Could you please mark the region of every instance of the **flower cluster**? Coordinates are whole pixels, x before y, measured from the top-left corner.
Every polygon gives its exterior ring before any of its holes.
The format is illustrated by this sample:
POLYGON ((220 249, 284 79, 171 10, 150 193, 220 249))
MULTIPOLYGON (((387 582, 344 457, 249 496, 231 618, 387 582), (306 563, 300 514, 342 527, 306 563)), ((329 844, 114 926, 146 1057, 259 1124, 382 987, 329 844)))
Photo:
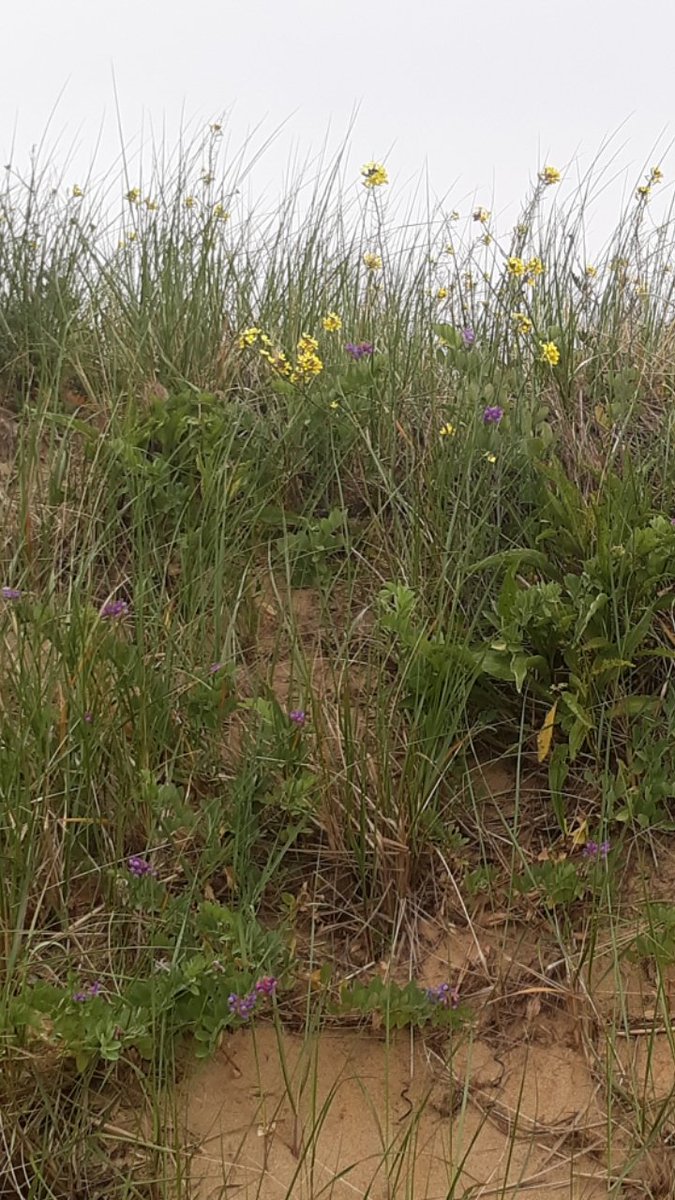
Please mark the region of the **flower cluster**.
POLYGON ((542 183, 546 185, 550 185, 558 183, 561 179, 561 175, 558 169, 549 165, 545 165, 539 174, 539 178, 542 183))
POLYGON ((4 601, 16 601, 20 600, 22 596, 22 592, 20 589, 8 586, 3 586, 0 590, 0 595, 4 601))
POLYGON ((374 351, 374 347, 372 343, 367 342, 355 343, 347 343, 344 348, 347 353, 356 361, 358 361, 365 357, 371 357, 374 351))
POLYGON ((382 269, 382 259, 380 255, 370 252, 366 252, 363 257, 364 264, 370 271, 377 271, 382 269))
POLYGON ((87 988, 81 991, 76 991, 73 995, 72 1000, 78 1003, 83 1003, 100 995, 102 988, 102 984, 98 981, 96 981, 87 988))
POLYGON ((458 987, 451 987, 446 981, 437 986, 426 989, 426 993, 427 997, 430 1002, 446 1008, 456 1008, 460 1000, 460 996, 458 987))
POLYGON ((378 187, 388 183, 388 175, 385 167, 381 164, 374 162, 369 162, 362 167, 361 172, 364 186, 371 188, 378 187))
POLYGON ((439 433, 440 438, 450 438, 456 436, 456 428, 451 422, 447 422, 440 428, 439 433))
POLYGON ((320 373, 323 369, 323 363, 318 354, 318 341, 308 334, 303 333, 297 345, 296 374, 299 381, 309 380, 320 373))
POLYGON ((531 320, 526 313, 520 312, 515 312, 513 315, 513 319, 517 333, 521 335, 526 336, 532 332, 533 324, 531 320))
POLYGON ((483 420, 485 424, 499 424, 505 414, 503 408, 497 405, 490 405, 485 407, 483 414, 483 420))
POLYGON ((484 225, 490 220, 491 212, 480 206, 472 213, 472 219, 476 222, 478 222, 484 225))
POLYGON ((334 311, 330 311, 322 318, 322 326, 325 331, 330 332, 336 332, 342 329, 342 321, 340 316, 334 311))
POLYGON ((606 840, 599 844, 592 840, 588 840, 585 845, 582 852, 584 857, 595 860, 602 859, 606 859, 611 847, 610 842, 606 840))
MULTIPOLYGON (((255 325, 243 330, 238 337, 238 345, 241 350, 259 345, 259 353, 276 372, 295 384, 308 382, 323 370, 324 364, 318 353, 318 339, 304 332, 297 344, 296 361, 294 366, 283 350, 274 348, 270 337, 255 325)), ((337 314, 329 314, 329 317, 340 320, 337 314)))
POLYGON ((123 598, 106 602, 100 610, 100 615, 102 619, 117 619, 126 615, 129 611, 129 604, 123 598))
POLYGON ((522 258, 516 256, 512 256, 507 259, 507 269, 510 274, 516 277, 522 277, 525 273, 525 264, 522 258))
POLYGON ((540 343, 541 356, 541 360, 551 366, 556 366, 560 359, 560 351, 554 342, 550 341, 540 343))
POLYGON ((129 872, 137 878, 141 878, 149 876, 154 876, 157 874, 156 870, 149 861, 137 855, 132 855, 127 861, 127 865, 129 872))
POLYGON ((476 334, 472 327, 468 326, 461 331, 462 338, 466 347, 473 345, 476 339, 476 334))
POLYGON ((288 714, 289 720, 298 727, 301 727, 305 725, 307 720, 307 716, 304 710, 291 710, 288 714))
POLYGON ((231 1013, 243 1020, 249 1019, 252 1015, 261 999, 266 997, 271 998, 276 995, 278 980, 272 976, 265 976, 258 980, 251 991, 243 996, 233 993, 228 997, 228 1005, 231 1013))

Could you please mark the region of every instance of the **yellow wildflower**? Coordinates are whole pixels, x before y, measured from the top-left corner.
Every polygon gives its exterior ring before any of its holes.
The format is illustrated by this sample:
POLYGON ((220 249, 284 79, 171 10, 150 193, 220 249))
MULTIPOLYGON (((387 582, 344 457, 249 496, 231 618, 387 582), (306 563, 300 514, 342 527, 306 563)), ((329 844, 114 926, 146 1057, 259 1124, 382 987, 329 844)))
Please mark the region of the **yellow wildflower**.
POLYGON ((221 203, 216 203, 213 209, 213 215, 215 219, 225 221, 229 220, 230 214, 221 203))
POLYGON ((131 189, 127 192, 126 197, 129 203, 134 204, 138 204, 140 197, 140 189, 136 187, 131 189))
POLYGON ((440 287, 436 293, 436 300, 441 301, 447 298, 448 293, 448 289, 445 287, 440 287))
POLYGON ((363 261, 365 265, 369 270, 376 271, 382 269, 382 258, 374 253, 368 252, 363 255, 363 261))
POLYGON ((337 410, 339 407, 339 402, 336 400, 332 400, 334 401, 330 402, 329 407, 331 410, 337 410))
POLYGON ((551 185, 560 182, 561 178, 560 172, 555 167, 548 165, 546 165, 539 174, 540 181, 546 185, 551 185))
POLYGON ((441 438, 452 437, 456 436, 456 428, 451 422, 447 422, 441 427, 439 431, 439 435, 441 438))
POLYGON ((185 198, 184 204, 186 208, 191 210, 195 205, 196 201, 194 196, 190 195, 185 198))
POLYGON ((238 341, 239 349, 244 349, 253 346, 260 339, 262 332, 259 327, 250 327, 243 330, 239 336, 238 341))
POLYGON ((653 166, 651 169, 650 180, 651 184, 656 184, 660 183, 663 179, 663 173, 662 169, 658 166, 653 166))
POLYGON ((378 187, 388 183, 388 175, 385 167, 381 164, 374 162, 369 162, 362 167, 361 171, 364 186, 369 188, 378 187))
POLYGON ((458 221, 460 218, 460 214, 457 210, 453 210, 450 215, 450 220, 454 221, 458 221))
POLYGON ((529 275, 539 276, 543 274, 545 269, 544 265, 541 259, 537 257, 534 257, 527 262, 526 266, 526 270, 529 275))
POLYGON ((651 190, 650 184, 643 184, 638 187, 636 195, 638 199, 646 199, 650 196, 651 190))
POLYGON ((150 211, 155 211, 158 209, 158 205, 156 201, 149 197, 146 197, 144 202, 147 210, 150 211))
POLYGON ((72 197, 77 198, 81 198, 84 194, 82 189, 76 184, 72 188, 71 193, 72 197))
POLYGON ((262 349, 258 352, 270 365, 275 370, 282 375, 289 376, 293 369, 284 351, 280 350, 270 351, 266 349, 262 349))
POLYGON ((305 380, 317 375, 323 370, 323 363, 318 354, 318 341, 309 334, 303 333, 297 345, 297 355, 296 370, 300 379, 305 380))
POLYGON ((497 459, 494 453, 489 451, 485 451, 483 455, 489 464, 493 465, 496 463, 497 459))
POLYGON ((521 257, 512 256, 507 259, 507 269, 510 274, 516 277, 522 277, 525 273, 525 265, 521 257))
POLYGON ((329 332, 336 332, 342 329, 342 321, 340 316, 334 311, 330 311, 323 317, 322 322, 323 329, 329 332))
POLYGON ((473 220, 482 224, 487 224, 492 213, 481 206, 474 210, 473 215, 473 220))
POLYGON ((486 232, 482 237, 481 240, 484 245, 488 246, 492 243, 493 239, 490 233, 486 232))
POLYGON ((585 267, 585 275, 589 278, 594 278, 597 276, 598 272, 596 267, 590 264, 585 267))
POLYGON ((544 343, 540 343, 541 353, 541 360, 552 366, 556 366, 560 359, 560 351, 554 342, 550 341, 544 343))
POLYGON ((521 335, 526 336, 532 332, 533 324, 531 320, 526 313, 520 312, 513 313, 513 319, 516 325, 516 332, 521 335))

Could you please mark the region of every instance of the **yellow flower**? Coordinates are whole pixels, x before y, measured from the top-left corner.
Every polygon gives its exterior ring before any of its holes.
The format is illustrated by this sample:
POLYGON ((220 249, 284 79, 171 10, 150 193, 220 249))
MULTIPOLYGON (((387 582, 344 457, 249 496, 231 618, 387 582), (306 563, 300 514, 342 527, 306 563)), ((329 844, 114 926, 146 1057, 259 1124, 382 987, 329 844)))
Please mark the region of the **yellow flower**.
POLYGON ((329 407, 331 410, 337 410, 339 407, 339 402, 336 400, 332 400, 334 401, 330 402, 329 407))
POLYGON ((653 166, 651 169, 650 181, 652 184, 656 184, 660 183, 663 179, 663 174, 662 169, 658 166, 653 166))
POLYGON ((586 276, 590 278, 594 278, 597 276, 598 272, 596 267, 590 264, 585 267, 585 272, 586 276))
POLYGON ((507 268, 509 273, 514 276, 519 277, 523 276, 525 272, 525 265, 523 261, 520 257, 512 256, 507 259, 507 268))
POLYGON ((482 236, 481 240, 484 245, 489 246, 493 241, 491 233, 486 233, 482 236))
POLYGON ((262 332, 259 327, 250 327, 243 330, 239 336, 238 341, 238 345, 241 350, 255 345, 261 336, 262 332))
POLYGON ((451 422, 447 422, 441 427, 439 431, 439 435, 441 438, 452 437, 456 436, 456 428, 451 422))
POLYGON ((156 211, 158 208, 157 202, 150 197, 146 197, 144 202, 146 207, 148 211, 156 211))
POLYGON ((131 189, 127 192, 126 197, 129 203, 133 204, 137 204, 140 199, 140 190, 136 187, 131 189))
POLYGON ((71 195, 75 198, 81 198, 84 194, 82 189, 76 184, 72 186, 71 195))
POLYGON ((388 183, 388 176, 385 167, 381 164, 374 162, 369 162, 362 167, 361 171, 364 186, 371 188, 380 186, 388 183))
POLYGON ((560 351, 554 342, 546 342, 544 343, 540 343, 541 353, 541 360, 552 366, 557 365, 560 359, 560 351))
POLYGON ((225 221, 229 219, 230 215, 221 203, 216 203, 213 209, 213 215, 215 219, 225 221))
POLYGON ((481 223, 482 224, 486 224, 489 220, 491 213, 483 207, 478 207, 473 213, 473 220, 481 223))
POLYGON ((303 332, 297 346, 297 353, 296 372, 300 380, 309 379, 319 374, 323 369, 324 364, 318 354, 318 341, 310 335, 303 332))
POLYGON ((454 221, 458 221, 460 218, 460 214, 457 210, 453 210, 450 215, 450 220, 454 221))
POLYGON ((291 365, 287 358, 286 354, 282 350, 270 351, 266 349, 262 349, 258 352, 269 363, 271 367, 282 375, 289 376, 293 370, 291 365))
POLYGON ((436 293, 436 300, 441 301, 447 298, 448 293, 448 289, 445 287, 440 287, 436 293))
POLYGON ((555 167, 548 165, 546 165, 539 174, 540 181, 546 185, 551 185, 560 182, 561 178, 560 172, 555 167))
POLYGON ((533 324, 530 318, 524 312, 517 312, 513 314, 513 319, 516 325, 516 332, 521 335, 526 336, 532 332, 533 324))
POLYGON ((495 454, 489 451, 485 451, 483 456, 484 456, 488 463, 492 465, 496 463, 497 459, 495 454))
POLYGON ((376 271, 382 269, 382 260, 380 256, 374 253, 368 252, 363 255, 363 261, 365 265, 369 270, 376 271))
POLYGON ((534 257, 527 262, 526 267, 527 273, 534 276, 539 276, 543 274, 545 269, 544 265, 541 259, 537 257, 534 257))
POLYGON ((448 243, 445 248, 445 253, 451 256, 455 256, 455 250, 452 244, 448 243))
POLYGON ((636 195, 638 199, 642 198, 647 199, 651 192, 651 186, 648 184, 643 184, 638 187, 636 195))
POLYGON ((187 209, 191 209, 195 206, 196 200, 195 202, 195 197, 190 195, 185 198, 184 204, 187 209))
POLYGON ((342 329, 342 321, 339 315, 335 311, 330 311, 323 317, 322 322, 323 329, 329 332, 336 332, 342 329))

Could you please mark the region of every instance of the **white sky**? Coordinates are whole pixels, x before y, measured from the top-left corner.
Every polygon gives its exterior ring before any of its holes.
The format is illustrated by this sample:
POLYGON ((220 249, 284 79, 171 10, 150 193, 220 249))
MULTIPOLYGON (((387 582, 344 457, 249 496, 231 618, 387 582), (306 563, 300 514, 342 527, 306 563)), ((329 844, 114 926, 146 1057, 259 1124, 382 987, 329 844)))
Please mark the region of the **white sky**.
MULTIPOLYGON (((7 163, 13 139, 15 164, 24 164, 31 145, 39 141, 62 89, 48 139, 62 160, 73 143, 72 183, 82 178, 100 133, 99 169, 110 166, 121 147, 115 108, 114 75, 126 147, 138 146, 142 130, 166 128, 171 142, 182 120, 203 125, 223 114, 235 145, 262 121, 265 133, 288 121, 257 170, 260 184, 278 187, 293 152, 302 159, 326 139, 337 146, 358 106, 349 155, 356 179, 361 163, 372 158, 385 161, 394 187, 402 188, 428 170, 432 192, 465 212, 474 201, 499 211, 515 205, 544 161, 567 169, 567 185, 587 167, 604 139, 615 133, 616 168, 627 169, 631 188, 646 165, 662 160, 672 132, 675 11, 673 0, 557 0, 415 0, 332 0, 188 0, 5 0, 2 16, 3 60, 0 76, 0 152, 7 163)), ((599 204, 603 222, 612 222, 619 189, 599 204)))

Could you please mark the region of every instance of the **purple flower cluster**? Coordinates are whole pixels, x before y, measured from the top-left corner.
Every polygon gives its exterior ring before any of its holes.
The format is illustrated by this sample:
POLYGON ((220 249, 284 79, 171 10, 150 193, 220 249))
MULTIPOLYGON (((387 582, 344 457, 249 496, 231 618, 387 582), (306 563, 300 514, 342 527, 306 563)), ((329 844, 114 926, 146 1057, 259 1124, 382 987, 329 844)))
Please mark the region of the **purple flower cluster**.
POLYGON ((451 987, 449 983, 445 982, 435 987, 427 988, 426 993, 427 997, 432 1003, 440 1005, 446 1008, 456 1008, 460 1002, 459 987, 451 987))
POLYGON ((124 599, 110 600, 104 605, 100 611, 100 615, 102 619, 116 619, 126 615, 129 611, 129 604, 124 599))
POLYGON ((606 840, 599 844, 596 841, 588 840, 585 845, 582 852, 585 857, 596 860, 600 858, 606 859, 611 847, 610 842, 606 840))
POLYGON ((278 982, 274 976, 265 976, 258 980, 251 991, 243 996, 233 993, 228 998, 228 1005, 231 1013, 243 1020, 249 1019, 252 1015, 261 999, 265 997, 274 997, 276 993, 278 982))
POLYGON ((76 991, 73 995, 73 1000, 78 1003, 82 1003, 99 995, 102 990, 102 985, 98 980, 82 991, 76 991))
POLYGON ((474 344, 476 339, 476 334, 472 327, 468 326, 462 330, 462 337, 464 342, 467 347, 474 344))
POLYGON ((304 710, 292 710, 288 713, 288 717, 291 722, 297 726, 301 727, 305 725, 307 720, 307 715, 304 710))
POLYGON ((157 875, 156 870, 148 860, 136 855, 132 855, 127 861, 127 866, 130 873, 138 878, 157 875))
POLYGON ((498 406, 488 406, 484 409, 483 416, 483 421, 487 424, 498 424, 502 419, 504 415, 504 411, 502 407, 498 406))
POLYGON ((219 672, 223 668, 223 663, 219 662, 213 662, 209 667, 209 674, 213 675, 219 672))
POLYGON ((344 350, 351 356, 353 360, 358 361, 365 357, 371 357, 374 351, 374 345, 368 342, 355 343, 347 343, 344 350))
POLYGON ((19 589, 7 586, 3 586, 0 590, 0 595, 4 601, 17 601, 21 599, 22 595, 22 591, 19 589))

